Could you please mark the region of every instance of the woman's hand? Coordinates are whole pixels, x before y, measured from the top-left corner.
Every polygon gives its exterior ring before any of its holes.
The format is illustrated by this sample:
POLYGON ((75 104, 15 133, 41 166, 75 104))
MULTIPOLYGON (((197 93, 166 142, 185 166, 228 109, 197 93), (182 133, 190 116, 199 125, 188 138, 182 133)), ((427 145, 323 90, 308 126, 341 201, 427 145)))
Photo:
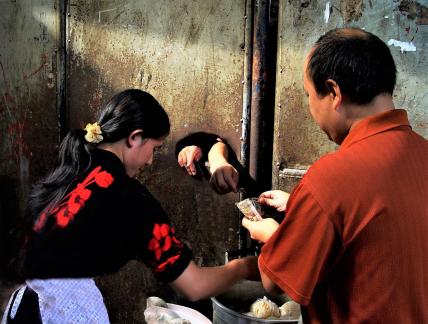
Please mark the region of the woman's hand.
POLYGON ((243 279, 256 280, 260 280, 261 278, 258 267, 257 256, 249 256, 232 260, 226 264, 221 266, 199 267, 192 260, 179 277, 171 283, 172 288, 178 291, 187 299, 191 301, 195 301, 218 295, 230 289, 234 284, 243 279))
POLYGON ((272 218, 266 218, 260 221, 252 221, 244 217, 242 220, 242 224, 249 232, 251 238, 260 242, 265 243, 271 236, 276 230, 279 226, 278 222, 277 222, 272 218))
POLYGON ((195 162, 196 160, 196 162, 200 160, 203 154, 202 149, 197 146, 193 145, 191 146, 187 146, 185 147, 179 152, 178 157, 178 163, 180 167, 184 167, 188 173, 188 174, 193 176, 196 175, 196 171, 195 162))
POLYGON ((258 257, 254 256, 248 256, 241 258, 230 261, 230 262, 234 262, 234 261, 238 262, 239 266, 240 269, 244 272, 243 277, 244 279, 256 281, 261 281, 261 278, 258 266, 258 257))
POLYGON ((266 205, 274 208, 278 211, 280 212, 284 212, 286 208, 287 202, 290 195, 289 193, 279 190, 270 190, 272 191, 268 191, 264 192, 260 195, 258 200, 261 205, 266 205))

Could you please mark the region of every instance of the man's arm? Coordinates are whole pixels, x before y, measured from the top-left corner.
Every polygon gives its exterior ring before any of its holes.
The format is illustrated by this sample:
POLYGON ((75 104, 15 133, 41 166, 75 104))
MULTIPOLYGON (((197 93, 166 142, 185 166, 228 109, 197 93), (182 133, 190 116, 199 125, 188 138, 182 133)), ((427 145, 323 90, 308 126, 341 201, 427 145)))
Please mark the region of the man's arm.
POLYGON ((218 193, 223 194, 231 192, 238 192, 238 187, 239 175, 237 170, 228 162, 229 150, 227 146, 222 142, 218 142, 213 145, 208 154, 209 169, 211 174, 210 183, 215 191, 218 193))
POLYGON ((254 179, 250 176, 248 172, 240 163, 235 153, 226 140, 215 134, 202 132, 198 132, 189 135, 178 141, 176 145, 176 155, 180 166, 184 167, 188 164, 187 170, 189 174, 199 179, 204 176, 208 179, 212 180, 212 185, 216 186, 217 183, 222 184, 218 189, 222 193, 239 190, 238 188, 243 190, 248 197, 253 197, 258 196, 262 191, 254 179), (218 169, 219 165, 215 160, 219 161, 222 160, 222 165, 226 167, 223 173, 219 171, 218 177, 212 178, 212 174, 210 174, 205 166, 205 162, 208 161, 211 167, 211 172, 215 173, 214 169, 218 169), (185 163, 183 158, 179 158, 179 155, 186 156, 185 163), (228 182, 233 184, 237 181, 236 185, 229 186, 228 182), (195 150, 200 150, 200 153, 194 154, 195 150), (238 175, 238 179, 236 179, 236 172, 238 175), (225 180, 224 175, 229 181, 225 180))
POLYGON ((260 271, 260 273, 262 284, 265 290, 269 293, 273 295, 279 295, 285 293, 262 271, 260 271))

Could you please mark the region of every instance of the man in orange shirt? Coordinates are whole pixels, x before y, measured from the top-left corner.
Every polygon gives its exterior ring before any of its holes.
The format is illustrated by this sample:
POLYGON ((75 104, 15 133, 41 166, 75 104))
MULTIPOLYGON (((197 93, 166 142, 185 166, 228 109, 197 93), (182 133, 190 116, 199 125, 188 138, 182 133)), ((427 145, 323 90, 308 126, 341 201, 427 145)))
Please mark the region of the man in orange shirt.
POLYGON ((405 110, 394 108, 392 97, 396 79, 396 68, 388 47, 376 36, 360 29, 345 28, 330 31, 320 38, 310 52, 304 64, 304 88, 308 97, 310 112, 320 128, 341 148, 315 162, 288 198, 287 194, 280 191, 272 191, 261 195, 259 201, 285 211, 285 218, 280 225, 270 218, 255 223, 243 218, 243 224, 250 232, 252 238, 265 243, 259 258, 259 267, 264 287, 271 292, 283 292, 302 305, 303 323, 428 323, 428 141, 411 130, 405 110))

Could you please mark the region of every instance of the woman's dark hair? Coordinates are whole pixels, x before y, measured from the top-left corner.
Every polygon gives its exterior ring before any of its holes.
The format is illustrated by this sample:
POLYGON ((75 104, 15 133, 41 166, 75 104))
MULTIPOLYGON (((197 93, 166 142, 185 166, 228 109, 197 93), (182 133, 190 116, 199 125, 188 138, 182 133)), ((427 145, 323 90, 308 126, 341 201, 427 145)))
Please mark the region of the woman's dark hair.
MULTIPOLYGON (((158 139, 167 136, 170 130, 170 122, 166 112, 153 96, 146 92, 136 89, 128 89, 113 96, 100 113, 98 123, 101 127, 103 139, 101 143, 112 143, 127 137, 131 132, 137 129, 142 129, 144 138, 158 139)), ((52 172, 48 174, 46 178, 35 185, 30 195, 29 206, 29 211, 37 217, 44 210, 49 209, 60 201, 64 196, 72 182, 90 166, 90 150, 97 146, 85 140, 86 131, 79 129, 69 132, 60 145, 57 163, 52 172)))
POLYGON ((324 96, 328 94, 330 90, 326 81, 329 79, 336 81, 345 97, 345 100, 361 105, 369 103, 374 97, 382 93, 387 93, 392 95, 395 87, 396 79, 396 67, 390 51, 387 45, 380 39, 376 36, 366 31, 356 28, 345 28, 331 30, 319 38, 316 43, 308 64, 307 71, 308 75, 313 82, 316 90, 319 95, 324 96))

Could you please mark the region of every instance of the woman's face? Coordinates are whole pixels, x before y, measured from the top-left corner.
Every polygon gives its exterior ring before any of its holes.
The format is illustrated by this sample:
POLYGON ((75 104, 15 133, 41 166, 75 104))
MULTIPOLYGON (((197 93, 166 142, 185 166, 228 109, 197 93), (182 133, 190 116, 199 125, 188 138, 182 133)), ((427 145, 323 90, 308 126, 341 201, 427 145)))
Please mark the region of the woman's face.
POLYGON ((132 177, 136 176, 138 172, 143 170, 146 165, 150 165, 152 164, 154 152, 162 146, 164 142, 163 138, 160 139, 144 138, 139 134, 132 139, 130 141, 128 152, 124 161, 126 172, 128 176, 132 177))

